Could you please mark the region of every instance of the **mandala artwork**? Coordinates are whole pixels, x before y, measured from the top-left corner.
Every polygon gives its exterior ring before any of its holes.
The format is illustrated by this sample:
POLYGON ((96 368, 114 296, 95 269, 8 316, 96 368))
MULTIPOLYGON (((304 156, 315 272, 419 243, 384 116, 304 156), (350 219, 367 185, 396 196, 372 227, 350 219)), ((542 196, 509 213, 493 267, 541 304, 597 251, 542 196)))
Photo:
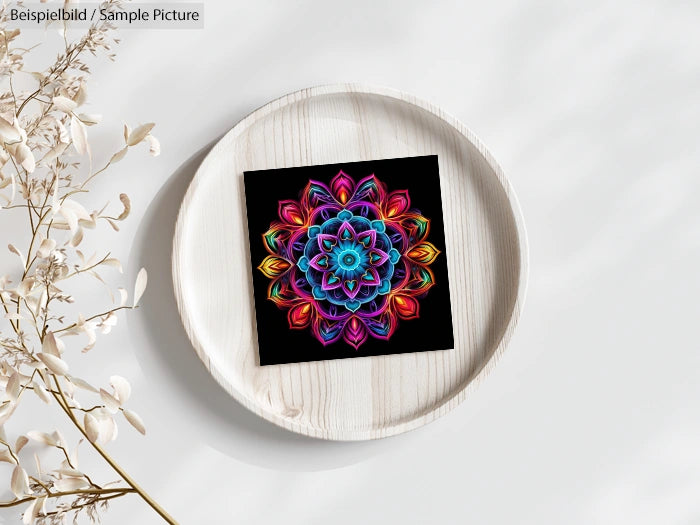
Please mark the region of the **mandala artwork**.
POLYGON ((311 179, 301 193, 299 200, 279 200, 278 212, 279 220, 274 221, 263 235, 263 242, 268 254, 257 268, 271 281, 266 295, 278 308, 286 310, 289 327, 296 330, 309 330, 324 346, 343 340, 357 350, 370 337, 388 341, 399 327, 399 320, 408 321, 419 317, 420 301, 435 283, 435 276, 430 266, 441 252, 427 240, 431 222, 412 206, 407 190, 388 191, 386 185, 373 174, 356 181, 341 169, 328 185, 311 179))

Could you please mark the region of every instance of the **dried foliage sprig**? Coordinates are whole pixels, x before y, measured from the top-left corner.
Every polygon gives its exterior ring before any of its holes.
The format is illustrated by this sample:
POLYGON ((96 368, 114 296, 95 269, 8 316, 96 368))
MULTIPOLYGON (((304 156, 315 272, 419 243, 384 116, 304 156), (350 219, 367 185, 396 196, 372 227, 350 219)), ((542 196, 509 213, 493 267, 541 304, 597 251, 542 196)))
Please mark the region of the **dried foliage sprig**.
MULTIPOLYGON (((110 157, 101 169, 94 170, 87 129, 99 122, 100 116, 78 112, 87 97, 86 84, 91 71, 83 58, 105 52, 111 60, 114 28, 108 21, 94 24, 78 39, 69 43, 64 29, 64 49, 49 67, 38 73, 24 71, 25 56, 33 49, 17 46, 20 29, 8 29, 8 10, 3 6, 0 12, 0 203, 7 214, 16 213, 26 218, 28 246, 25 252, 12 243, 8 248, 21 262, 15 276, 0 276, 0 371, 0 461, 13 465, 10 487, 16 498, 0 503, 0 507, 24 506, 22 522, 53 525, 83 516, 96 523, 111 500, 136 493, 168 523, 177 523, 124 470, 103 447, 117 437, 117 417, 122 417, 141 434, 146 434, 141 417, 125 406, 132 392, 129 382, 120 376, 112 376, 108 387, 98 388, 69 372, 65 337, 77 335, 87 336, 83 352, 93 349, 98 333, 107 334, 116 323, 119 310, 135 308, 146 286, 147 274, 143 269, 138 273, 131 302, 126 291, 120 287, 110 306, 96 314, 84 316, 76 311, 76 298, 66 291, 66 281, 88 275, 103 281, 99 271, 109 266, 121 271, 121 263, 110 255, 86 257, 80 249, 87 231, 105 223, 117 231, 131 210, 128 196, 121 193, 119 211, 111 212, 104 208, 89 212, 80 200, 89 189, 90 182, 121 160, 132 147, 146 142, 155 156, 161 147, 151 133, 153 123, 124 129, 124 146, 110 157), (79 468, 76 445, 72 448, 59 430, 49 432, 29 431, 10 441, 3 427, 26 395, 36 395, 41 401, 58 407, 71 427, 75 428, 89 444, 120 477, 118 482, 99 483, 79 468), (32 468, 22 450, 30 440, 57 452, 57 464, 47 469, 35 454, 32 468), (20 73, 34 85, 20 90, 20 73)), ((104 2, 102 9, 120 9, 119 0, 104 2)))

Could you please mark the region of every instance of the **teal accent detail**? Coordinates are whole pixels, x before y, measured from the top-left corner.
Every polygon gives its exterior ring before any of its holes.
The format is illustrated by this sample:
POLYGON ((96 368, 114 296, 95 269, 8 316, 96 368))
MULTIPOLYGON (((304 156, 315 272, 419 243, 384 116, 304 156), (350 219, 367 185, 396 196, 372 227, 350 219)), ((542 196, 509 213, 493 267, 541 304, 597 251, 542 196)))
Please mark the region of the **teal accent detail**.
POLYGON ((353 271, 359 266, 360 262, 360 257, 356 250, 349 249, 340 253, 337 257, 337 263, 340 268, 347 271, 353 271))
POLYGON ((400 253, 394 248, 392 248, 389 252, 389 258, 392 264, 396 264, 400 259, 400 253))
MULTIPOLYGON (((342 209, 333 217, 328 218, 320 225, 312 225, 305 231, 308 237, 303 254, 305 261, 300 254, 297 264, 304 272, 314 300, 325 301, 351 312, 357 312, 362 305, 370 303, 379 294, 380 284, 385 295, 390 292, 394 268, 387 255, 379 255, 375 252, 388 252, 391 248, 391 240, 386 233, 386 224, 381 220, 371 220, 360 215, 353 214, 350 210, 342 209), (370 247, 370 237, 375 237, 379 244, 376 250, 370 247), (374 273, 368 274, 369 267, 378 274, 379 282, 374 281, 374 273), (350 230, 341 230, 344 225, 350 230), (313 258, 318 261, 311 265, 313 258), (379 264, 383 257, 387 258, 379 264)), ((398 260, 401 256, 397 251, 394 257, 398 260)))
POLYGON ((358 242, 362 244, 365 248, 369 248, 370 243, 371 239, 371 235, 367 232, 362 232, 364 233, 358 234, 358 242))
POLYGON ((372 220, 371 223, 372 228, 381 233, 385 232, 385 225, 383 221, 379 220, 372 220))
POLYGON ((359 309, 361 305, 360 301, 356 300, 349 300, 345 302, 345 304, 346 308, 351 311, 354 312, 359 309))
POLYGON ((385 295, 389 293, 391 289, 391 284, 389 280, 382 280, 380 285, 378 288, 378 293, 382 295, 385 295))

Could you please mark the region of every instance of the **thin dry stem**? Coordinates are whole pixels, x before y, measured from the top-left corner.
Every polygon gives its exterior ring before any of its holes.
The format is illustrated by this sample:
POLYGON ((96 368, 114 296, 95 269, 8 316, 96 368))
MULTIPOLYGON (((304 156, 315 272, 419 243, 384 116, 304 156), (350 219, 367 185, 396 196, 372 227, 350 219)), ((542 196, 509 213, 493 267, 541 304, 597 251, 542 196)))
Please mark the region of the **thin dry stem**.
MULTIPOLYGON (((48 402, 53 399, 72 425, 128 486, 105 489, 79 470, 61 434, 27 433, 60 451, 63 465, 45 475, 37 463, 38 474, 27 475, 20 452, 28 438, 21 436, 14 447, 4 439, 0 439, 5 460, 16 465, 12 478, 12 490, 23 497, 0 503, 0 508, 12 507, 34 501, 43 508, 43 500, 57 501, 55 509, 46 512, 31 506, 38 523, 55 523, 71 511, 76 515, 83 508, 94 522, 96 509, 106 507, 106 501, 136 493, 168 523, 177 523, 106 451, 100 443, 114 439, 88 423, 99 418, 103 423, 116 424, 104 403, 82 408, 74 396, 76 387, 96 390, 79 378, 63 377, 69 366, 63 361, 60 335, 86 333, 90 340, 86 350, 93 346, 96 328, 106 334, 115 322, 118 311, 137 307, 120 305, 68 324, 56 312, 55 303, 71 304, 75 299, 62 290, 64 281, 85 274, 91 274, 102 280, 97 272, 103 265, 112 264, 109 253, 100 259, 86 261, 78 248, 87 229, 94 228, 101 218, 118 230, 115 223, 127 218, 129 206, 128 196, 120 195, 125 210, 118 216, 97 211, 89 213, 74 199, 88 192, 90 183, 114 165, 131 146, 143 141, 154 125, 142 126, 137 139, 127 134, 124 148, 114 155, 99 170, 92 172, 92 156, 88 157, 90 168, 83 182, 77 182, 81 161, 74 156, 88 150, 85 123, 90 124, 71 109, 83 104, 89 69, 82 56, 87 52, 110 51, 109 33, 113 28, 108 22, 94 25, 76 42, 69 42, 64 31, 64 50, 44 73, 36 74, 37 86, 29 91, 17 90, 13 77, 22 70, 24 57, 35 46, 10 48, 19 31, 7 30, 8 15, 5 6, 0 6, 0 79, 7 79, 7 91, 0 94, 0 196, 8 203, 5 210, 26 208, 29 238, 26 253, 9 246, 22 260, 21 277, 12 288, 7 277, 0 276, 0 301, 11 330, 11 336, 0 334, 0 375, 6 385, 7 400, 0 403, 0 426, 12 415, 27 390, 48 402), (74 490, 56 490, 71 487, 72 481, 59 485, 66 471, 87 487, 74 490), (70 230, 70 239, 62 243, 55 234, 59 230, 70 230), (83 424, 75 415, 76 410, 87 419, 83 424), (81 260, 80 265, 70 263, 73 255, 81 260), (57 500, 70 497, 74 500, 68 504, 57 500), (10 187, 10 198, 2 192, 10 187), (22 202, 13 202, 18 193, 22 202), (5 166, 10 169, 10 176, 4 173, 5 166)), ((121 412, 131 389, 123 378, 112 379, 114 394, 105 398, 108 405, 117 403, 121 412)), ((119 7, 119 0, 108 0, 105 5, 110 9, 119 7)), ((135 426, 142 430, 137 417, 135 426)))

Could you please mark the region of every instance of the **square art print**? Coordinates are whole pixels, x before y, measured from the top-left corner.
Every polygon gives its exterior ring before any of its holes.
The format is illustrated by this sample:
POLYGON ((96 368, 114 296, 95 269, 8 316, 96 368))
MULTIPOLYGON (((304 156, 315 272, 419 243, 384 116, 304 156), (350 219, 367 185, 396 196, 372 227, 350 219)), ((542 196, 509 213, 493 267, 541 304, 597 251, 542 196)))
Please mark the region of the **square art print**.
POLYGON ((450 349, 454 346, 437 155, 244 172, 244 176, 260 364, 264 365, 450 349))

